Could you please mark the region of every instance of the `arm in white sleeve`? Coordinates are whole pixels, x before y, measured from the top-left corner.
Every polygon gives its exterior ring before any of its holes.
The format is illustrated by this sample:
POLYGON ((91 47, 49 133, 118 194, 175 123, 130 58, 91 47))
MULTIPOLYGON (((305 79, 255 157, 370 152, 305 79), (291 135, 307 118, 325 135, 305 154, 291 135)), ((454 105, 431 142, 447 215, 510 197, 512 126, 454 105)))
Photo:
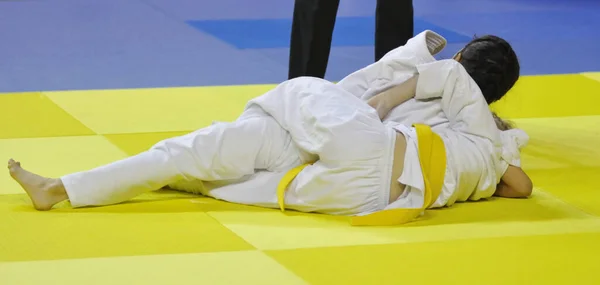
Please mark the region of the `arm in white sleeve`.
POLYGON ((406 45, 397 48, 391 51, 378 61, 349 75, 336 84, 359 98, 366 100, 383 91, 393 86, 401 83, 411 78, 417 72, 416 65, 435 61, 434 55, 440 52, 446 45, 446 40, 440 35, 431 31, 424 31, 408 41, 406 45))
POLYGON ((418 75, 415 75, 404 82, 386 90, 374 96, 367 100, 367 103, 377 111, 379 118, 383 120, 393 108, 394 108, 412 98, 413 98, 416 92, 416 87, 418 80, 418 75))
POLYGON ((491 140, 496 146, 499 142, 499 130, 498 130, 488 105, 479 88, 459 62, 450 59, 424 64, 417 66, 419 74, 419 79, 415 98, 418 100, 424 100, 436 98, 441 98, 441 106, 444 113, 449 121, 449 127, 453 130, 461 133, 473 135, 491 140))

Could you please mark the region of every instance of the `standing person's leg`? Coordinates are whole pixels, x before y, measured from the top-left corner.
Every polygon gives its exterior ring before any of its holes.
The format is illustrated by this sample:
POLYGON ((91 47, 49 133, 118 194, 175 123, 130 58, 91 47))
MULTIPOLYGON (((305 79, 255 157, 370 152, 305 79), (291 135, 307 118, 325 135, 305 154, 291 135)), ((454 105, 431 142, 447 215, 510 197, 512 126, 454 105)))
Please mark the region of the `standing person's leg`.
POLYGON ((69 199, 74 207, 115 204, 130 199, 143 193, 156 190, 182 179, 196 179, 209 181, 235 179, 254 173, 255 169, 277 169, 281 167, 301 163, 297 157, 289 134, 279 126, 273 118, 266 115, 246 118, 232 123, 222 123, 213 125, 183 136, 169 139, 160 142, 147 151, 132 157, 90 170, 71 174, 55 179, 42 177, 22 169, 18 162, 9 161, 10 175, 26 190, 37 210, 48 210, 58 202, 69 199))
POLYGON ((376 19, 375 44, 375 61, 381 59, 385 54, 394 49, 405 44, 409 39, 413 37, 414 21, 413 5, 412 0, 377 0, 376 19))
POLYGON ((296 0, 295 3, 290 44, 289 65, 289 70, 288 79, 304 76, 308 76, 324 78, 328 62, 336 16, 339 4, 339 0, 296 0))

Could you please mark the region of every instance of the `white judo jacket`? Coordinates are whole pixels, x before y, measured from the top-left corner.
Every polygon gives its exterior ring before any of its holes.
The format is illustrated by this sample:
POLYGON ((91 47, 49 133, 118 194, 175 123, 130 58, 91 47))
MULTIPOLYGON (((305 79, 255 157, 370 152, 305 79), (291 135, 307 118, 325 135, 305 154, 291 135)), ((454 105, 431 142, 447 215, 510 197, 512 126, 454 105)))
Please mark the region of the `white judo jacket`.
POLYGON ((414 75, 419 74, 416 97, 394 108, 383 121, 405 124, 409 126, 416 123, 423 123, 432 127, 433 131, 440 135, 446 144, 448 159, 444 189, 433 207, 451 205, 456 201, 476 200, 492 196, 499 181, 509 165, 520 166, 520 149, 528 143, 528 135, 521 130, 517 129, 502 132, 497 129, 491 112, 479 88, 459 62, 452 59, 437 61, 433 56, 441 51, 446 46, 446 39, 432 31, 425 31, 408 41, 406 45, 392 50, 379 61, 353 73, 336 84, 363 100, 367 100, 381 92, 405 81, 414 75))

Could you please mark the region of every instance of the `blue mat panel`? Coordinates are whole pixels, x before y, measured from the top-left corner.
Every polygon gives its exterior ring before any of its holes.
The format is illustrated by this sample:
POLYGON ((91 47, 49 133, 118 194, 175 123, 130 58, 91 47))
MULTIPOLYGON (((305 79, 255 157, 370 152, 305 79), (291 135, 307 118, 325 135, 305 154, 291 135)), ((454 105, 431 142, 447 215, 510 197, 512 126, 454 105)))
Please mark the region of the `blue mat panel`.
POLYGON ((63 0, 46 2, 0 2, 0 92, 82 89, 99 89, 211 85, 246 84, 268 82, 285 72, 285 67, 273 62, 254 52, 239 50, 209 35, 198 31, 181 21, 176 21, 156 9, 135 1, 92 1, 63 0))
MULTIPOLYGON (((0 1, 0 92, 81 89, 95 89, 276 83, 286 79, 293 0, 222 0, 218 1, 204 0, 84 0, 0 1)), ((450 44, 438 57, 448 58, 474 35, 495 34, 504 37, 512 43, 521 60, 522 74, 544 74, 600 71, 600 0, 420 0, 414 1, 416 33, 426 29, 436 30, 448 38, 450 44)), ((375 0, 343 0, 340 4, 326 79, 335 80, 373 62, 375 0)))
POLYGON ((494 34, 505 38, 511 41, 546 41, 553 44, 557 42, 586 40, 600 41, 600 10, 595 11, 581 10, 548 10, 546 11, 526 11, 499 13, 471 13, 436 15, 423 17, 426 21, 462 34, 494 34))
MULTIPOLYGON (((256 20, 210 20, 188 21, 191 26, 201 31, 212 35, 240 49, 276 48, 289 47, 289 43, 292 23, 291 19, 260 19, 256 20)), ((375 21, 374 17, 337 17, 332 44, 333 47, 350 46, 373 46, 374 38, 375 21)), ((420 19, 415 19, 415 34, 427 29, 434 30, 445 36, 449 42, 466 42, 472 38, 468 35, 461 34, 420 19)))

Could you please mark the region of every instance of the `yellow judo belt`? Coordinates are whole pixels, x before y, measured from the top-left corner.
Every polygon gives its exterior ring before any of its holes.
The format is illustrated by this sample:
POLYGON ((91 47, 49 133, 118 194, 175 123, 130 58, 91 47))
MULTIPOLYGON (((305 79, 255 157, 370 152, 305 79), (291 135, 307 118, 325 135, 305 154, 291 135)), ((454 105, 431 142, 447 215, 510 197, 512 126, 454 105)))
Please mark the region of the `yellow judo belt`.
MULTIPOLYGON (((433 204, 437 199, 441 192, 443 184, 446 167, 446 154, 444 144, 441 138, 437 134, 433 133, 429 126, 420 124, 414 124, 418 139, 418 151, 420 164, 423 175, 425 188, 424 203, 421 208, 407 209, 394 209, 384 210, 362 216, 355 216, 351 217, 350 223, 355 226, 384 226, 404 224, 413 220, 422 212, 433 204)), ((284 199, 286 190, 291 183, 295 178, 304 168, 311 164, 304 164, 289 171, 281 180, 277 189, 278 203, 282 211, 285 211, 284 199)))

